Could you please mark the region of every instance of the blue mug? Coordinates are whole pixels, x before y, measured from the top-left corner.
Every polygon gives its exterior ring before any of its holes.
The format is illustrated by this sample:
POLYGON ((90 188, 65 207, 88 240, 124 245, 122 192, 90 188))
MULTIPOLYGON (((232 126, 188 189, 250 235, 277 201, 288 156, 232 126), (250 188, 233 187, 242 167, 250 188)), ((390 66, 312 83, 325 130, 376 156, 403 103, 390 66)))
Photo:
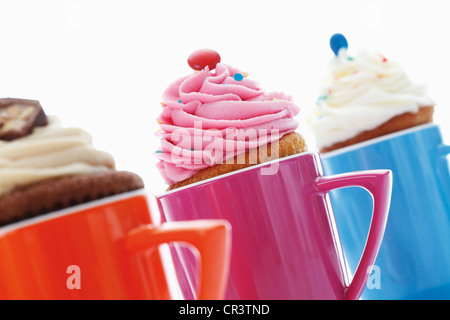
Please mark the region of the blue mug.
MULTIPOLYGON (((450 152, 450 146, 443 144, 439 126, 434 124, 426 124, 326 153, 321 155, 324 173, 330 175, 354 171, 380 169, 391 169, 393 174, 393 184, 391 204, 383 242, 361 299, 392 300, 432 300, 450 299, 450 176, 447 156, 450 152)), ((366 239, 362 235, 366 234, 370 226, 372 197, 365 190, 354 188, 333 190, 329 194, 341 240, 349 269, 356 270, 366 239), (368 208, 366 213, 362 208, 368 208)))

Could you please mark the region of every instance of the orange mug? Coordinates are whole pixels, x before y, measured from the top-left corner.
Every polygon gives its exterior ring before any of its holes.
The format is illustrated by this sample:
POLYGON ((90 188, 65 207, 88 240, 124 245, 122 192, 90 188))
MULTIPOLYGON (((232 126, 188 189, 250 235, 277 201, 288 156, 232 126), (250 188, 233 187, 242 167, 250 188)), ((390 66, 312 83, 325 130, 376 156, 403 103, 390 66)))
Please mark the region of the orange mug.
POLYGON ((176 276, 169 256, 165 257, 162 243, 181 242, 195 247, 194 254, 199 253, 201 266, 201 281, 198 288, 199 299, 217 300, 223 299, 229 266, 230 236, 230 225, 224 220, 203 220, 161 224, 158 218, 153 218, 150 208, 150 200, 143 189, 84 204, 15 223, 0 228, 0 299, 66 300, 73 299, 137 299, 163 300, 176 299, 177 289, 176 276))

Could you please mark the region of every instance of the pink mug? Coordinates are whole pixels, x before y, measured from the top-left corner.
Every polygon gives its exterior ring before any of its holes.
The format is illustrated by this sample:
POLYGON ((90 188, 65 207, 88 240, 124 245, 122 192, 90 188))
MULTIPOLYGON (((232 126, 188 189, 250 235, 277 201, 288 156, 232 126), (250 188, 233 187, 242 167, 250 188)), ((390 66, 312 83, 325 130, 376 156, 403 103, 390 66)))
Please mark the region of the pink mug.
MULTIPOLYGON (((324 177, 319 154, 308 152, 284 158, 231 173, 173 190, 157 196, 158 206, 166 221, 184 221, 202 219, 226 219, 232 224, 232 239, 231 262, 225 299, 238 300, 345 299, 358 299, 364 289, 382 241, 387 220, 392 186, 392 173, 388 170, 363 171, 324 177), (374 198, 373 216, 365 247, 359 264, 350 283, 328 194, 330 190, 352 186, 361 187, 368 190, 374 198), (270 168, 276 168, 271 175, 270 168)), ((172 251, 185 299, 193 299, 198 285, 196 262, 192 254, 181 246, 173 245, 172 251)))

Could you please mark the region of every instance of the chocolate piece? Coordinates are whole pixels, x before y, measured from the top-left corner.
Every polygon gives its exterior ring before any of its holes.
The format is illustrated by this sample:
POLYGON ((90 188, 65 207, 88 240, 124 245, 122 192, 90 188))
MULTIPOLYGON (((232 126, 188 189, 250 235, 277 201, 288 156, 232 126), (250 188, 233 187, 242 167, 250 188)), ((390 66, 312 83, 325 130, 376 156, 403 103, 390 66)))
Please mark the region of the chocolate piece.
POLYGON ((19 99, 5 98, 0 100, 0 140, 10 141, 30 134, 34 127, 39 126, 43 126, 47 124, 47 117, 40 104, 39 101, 33 100, 19 99))

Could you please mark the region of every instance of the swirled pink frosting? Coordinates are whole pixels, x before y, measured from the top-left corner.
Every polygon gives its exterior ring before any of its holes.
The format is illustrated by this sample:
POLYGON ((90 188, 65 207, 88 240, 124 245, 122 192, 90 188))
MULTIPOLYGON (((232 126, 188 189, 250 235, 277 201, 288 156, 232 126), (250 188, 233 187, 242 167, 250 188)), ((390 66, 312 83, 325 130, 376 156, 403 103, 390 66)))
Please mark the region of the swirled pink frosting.
POLYGON ((163 94, 163 110, 158 119, 161 129, 157 134, 161 140, 161 148, 156 152, 156 156, 159 160, 158 168, 162 176, 169 185, 182 181, 192 176, 201 170, 223 162, 249 150, 279 139, 285 134, 294 131, 298 126, 298 122, 293 117, 298 114, 299 109, 293 102, 291 97, 279 92, 266 93, 255 81, 245 77, 240 81, 233 79, 236 73, 242 74, 239 70, 224 64, 219 63, 212 72, 208 68, 180 79, 171 84, 163 94))

